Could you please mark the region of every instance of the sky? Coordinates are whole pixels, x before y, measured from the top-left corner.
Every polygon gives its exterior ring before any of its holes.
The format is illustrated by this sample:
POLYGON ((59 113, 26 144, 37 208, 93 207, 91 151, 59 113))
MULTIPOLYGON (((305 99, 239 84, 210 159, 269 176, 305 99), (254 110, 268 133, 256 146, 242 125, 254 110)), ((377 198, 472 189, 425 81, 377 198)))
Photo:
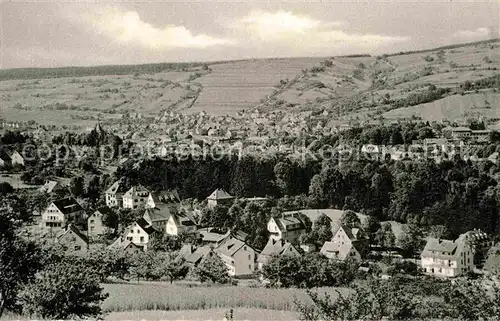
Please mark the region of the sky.
POLYGON ((0 68, 76 66, 192 61, 211 61, 256 58, 309 56, 322 57, 360 53, 377 54, 428 48, 455 43, 469 42, 498 37, 500 22, 500 0, 466 2, 437 0, 417 1, 326 1, 235 1, 127 0, 120 1, 84 0, 0 0, 0 68))

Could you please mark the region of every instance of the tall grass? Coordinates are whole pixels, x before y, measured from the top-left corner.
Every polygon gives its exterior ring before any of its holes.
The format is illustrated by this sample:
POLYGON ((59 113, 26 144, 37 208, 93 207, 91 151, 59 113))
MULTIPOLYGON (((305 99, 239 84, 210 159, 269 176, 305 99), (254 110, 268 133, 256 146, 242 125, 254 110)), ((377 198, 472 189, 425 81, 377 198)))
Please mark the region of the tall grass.
MULTIPOLYGON (((148 310, 193 310, 219 308, 250 308, 295 311, 294 299, 304 303, 312 303, 305 290, 297 289, 279 289, 253 288, 238 286, 194 287, 185 287, 177 285, 163 284, 104 284, 104 290, 110 294, 103 304, 103 311, 108 312, 148 310)), ((329 294, 336 298, 335 288, 321 288, 316 291, 329 294)), ((338 289, 344 291, 346 289, 338 289)))

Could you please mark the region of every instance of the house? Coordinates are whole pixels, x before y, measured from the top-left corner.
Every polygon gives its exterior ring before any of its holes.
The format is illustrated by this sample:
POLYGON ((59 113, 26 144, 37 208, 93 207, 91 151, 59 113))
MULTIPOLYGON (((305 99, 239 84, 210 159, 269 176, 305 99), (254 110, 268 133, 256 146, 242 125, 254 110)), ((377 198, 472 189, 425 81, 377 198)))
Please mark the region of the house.
POLYGON ((209 246, 205 245, 206 246, 196 247, 191 244, 184 244, 176 258, 177 261, 182 260, 190 267, 198 266, 205 258, 211 256, 209 255, 214 255, 213 249, 209 246))
POLYGON ((228 269, 228 274, 231 276, 236 276, 249 275, 255 272, 255 268, 256 252, 242 240, 231 234, 230 236, 217 247, 214 250, 226 265, 228 269))
POLYGON ((83 255, 87 252, 88 248, 88 238, 83 234, 80 231, 75 225, 69 224, 65 231, 61 232, 57 237, 57 242, 62 245, 65 249, 65 254, 79 255, 83 255))
POLYGON ((135 244, 131 241, 124 238, 120 236, 107 248, 114 249, 116 249, 124 251, 130 254, 138 253, 144 250, 143 249, 142 247, 135 244))
POLYGON ((92 215, 88 217, 87 222, 87 227, 88 231, 87 234, 92 237, 93 237, 105 234, 110 230, 103 222, 103 217, 110 215, 115 215, 112 209, 108 206, 104 206, 97 209, 92 215))
POLYGON ((421 265, 425 273, 436 276, 447 277, 454 277, 462 275, 473 270, 474 265, 473 258, 473 253, 463 233, 456 241, 449 240, 445 240, 433 238, 429 238, 421 255, 421 265))
POLYGON ((156 208, 164 206, 168 207, 170 211, 174 212, 178 212, 180 208, 180 203, 181 201, 177 190, 170 190, 162 192, 153 192, 149 193, 146 203, 145 208, 156 208))
POLYGON ((211 245, 218 246, 223 241, 230 235, 230 231, 227 232, 223 234, 218 232, 218 231, 214 228, 208 227, 210 228, 206 228, 198 229, 197 232, 201 236, 201 240, 202 244, 207 245, 211 245))
POLYGON ((59 182, 55 181, 46 181, 44 185, 39 188, 39 191, 45 193, 49 194, 54 193, 63 192, 64 190, 64 188, 59 182))
POLYGON ((320 251, 324 255, 329 258, 343 261, 349 258, 359 262, 367 253, 369 249, 369 240, 360 228, 351 228, 341 223, 337 230, 334 234, 331 240, 324 243, 320 251))
POLYGON ((188 232, 196 230, 197 226, 197 222, 192 213, 188 212, 181 212, 177 213, 172 213, 168 219, 166 226, 166 234, 176 236, 184 232, 188 232))
POLYGON ((131 188, 124 194, 122 198, 123 202, 123 208, 137 209, 140 205, 145 206, 150 193, 146 188, 141 185, 139 185, 131 188))
POLYGON ((233 196, 232 196, 222 189, 217 189, 213 192, 207 198, 207 205, 212 208, 218 205, 229 205, 233 202, 234 198, 233 196))
POLYGON ((106 201, 106 205, 110 207, 121 207, 122 205, 122 200, 123 194, 127 191, 127 187, 124 180, 120 179, 114 183, 106 190, 105 195, 106 201))
POLYGON ((11 165, 14 166, 18 165, 19 166, 23 166, 25 165, 25 161, 21 154, 19 152, 15 151, 14 151, 10 157, 11 159, 11 165))
POLYGON ((84 214, 83 209, 77 201, 74 198, 70 197, 51 202, 46 209, 42 214, 42 218, 41 223, 42 227, 59 228, 64 228, 67 224, 81 222, 84 214))
POLYGON ((258 256, 257 261, 257 266, 258 270, 262 270, 264 265, 268 262, 271 257, 274 256, 288 255, 297 256, 301 254, 299 252, 291 243, 284 240, 275 240, 270 238, 264 248, 258 256))
POLYGON ((171 212, 168 207, 164 206, 160 208, 156 207, 154 208, 146 208, 143 217, 150 225, 158 231, 165 233, 167 232, 167 224, 169 219, 171 215, 171 212))
POLYGON ((482 267, 485 263, 490 249, 494 244, 494 242, 490 236, 486 233, 478 229, 474 229, 463 234, 465 238, 468 242, 473 254, 474 260, 474 265, 478 267, 482 267))
POLYGON ((277 217, 273 217, 268 221, 267 225, 267 229, 270 234, 270 238, 276 240, 276 241, 283 240, 287 241, 293 244, 298 244, 300 236, 306 232, 306 225, 303 218, 297 213, 293 213, 287 214, 283 213, 282 215, 277 217))
POLYGON ((158 233, 144 218, 140 218, 133 223, 126 231, 125 238, 126 240, 130 241, 136 245, 141 247, 145 250, 147 250, 147 246, 150 241, 154 238, 156 233, 158 233))

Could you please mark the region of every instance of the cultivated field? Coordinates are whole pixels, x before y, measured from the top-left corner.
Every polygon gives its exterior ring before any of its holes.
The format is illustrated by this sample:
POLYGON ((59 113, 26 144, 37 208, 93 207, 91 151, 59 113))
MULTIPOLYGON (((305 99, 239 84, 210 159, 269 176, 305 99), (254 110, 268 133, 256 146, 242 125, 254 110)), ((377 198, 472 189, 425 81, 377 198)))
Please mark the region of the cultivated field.
MULTIPOLYGON (((235 114, 240 110, 258 106, 264 109, 300 110, 329 109, 335 117, 373 118, 384 113, 377 109, 385 105, 384 98, 397 99, 404 98, 432 84, 438 87, 455 88, 465 81, 473 81, 495 75, 500 72, 500 41, 491 41, 429 51, 371 57, 287 58, 279 59, 261 59, 221 62, 205 66, 191 65, 177 68, 152 65, 147 68, 119 67, 94 67, 87 70, 79 77, 77 72, 54 72, 14 71, 0 71, 0 96, 0 111, 3 117, 15 121, 35 120, 42 124, 58 124, 92 126, 97 120, 119 119, 128 113, 140 113, 144 115, 156 115, 173 110, 185 113, 196 113, 202 111, 215 115, 235 114)), ((460 117, 472 107, 474 113, 489 116, 496 113, 498 98, 488 97, 491 107, 490 111, 472 106, 485 102, 474 95, 451 97, 429 106, 412 107, 399 111, 392 111, 384 115, 388 117, 403 117, 422 114, 424 119, 437 120, 447 117, 460 117), (445 106, 448 102, 452 104, 458 104, 463 112, 456 112, 445 106)))
MULTIPOLYGON (((114 320, 118 321, 127 320, 191 320, 195 321, 214 320, 222 320, 226 313, 228 313, 229 309, 207 309, 205 310, 193 310, 171 311, 164 311, 160 310, 152 311, 112 312, 105 316, 105 320, 114 320)), ((297 312, 276 310, 258 309, 238 308, 233 310, 233 314, 234 320, 267 320, 286 321, 299 320, 299 316, 297 312)))
MULTIPOLYGON (((296 289, 277 289, 255 288, 240 286, 188 287, 163 283, 148 283, 146 284, 103 284, 104 291, 109 293, 109 297, 103 304, 103 311, 108 312, 158 310, 188 310, 241 308, 289 311, 295 311, 295 298, 301 302, 311 302, 304 290, 296 289)), ((328 293, 333 297, 337 296, 334 288, 319 288, 319 293, 328 293)))

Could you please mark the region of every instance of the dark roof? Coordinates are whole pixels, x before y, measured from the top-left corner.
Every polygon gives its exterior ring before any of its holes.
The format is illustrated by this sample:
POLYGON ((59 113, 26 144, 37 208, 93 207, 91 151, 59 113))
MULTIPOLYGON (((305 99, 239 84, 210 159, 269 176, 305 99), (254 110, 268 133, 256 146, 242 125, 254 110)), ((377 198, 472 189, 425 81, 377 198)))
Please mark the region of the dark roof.
POLYGON ((152 234, 157 231, 143 218, 141 218, 135 221, 135 223, 141 227, 148 235, 152 234))
POLYGON ((108 214, 112 214, 114 213, 112 209, 110 207, 106 206, 103 206, 99 208, 95 211, 98 212, 103 215, 108 214))
POLYGON ((77 227, 71 224, 69 224, 66 230, 58 236, 58 239, 60 239, 71 231, 72 232, 79 237, 86 243, 88 244, 88 240, 87 236, 82 233, 77 227))
POLYGON ((233 199, 235 198, 222 189, 217 189, 213 192, 207 198, 207 199, 214 200, 222 200, 229 199, 233 199))
POLYGON ((83 209, 80 205, 72 196, 68 198, 60 199, 52 202, 63 214, 69 214, 74 212, 83 210, 83 209))

